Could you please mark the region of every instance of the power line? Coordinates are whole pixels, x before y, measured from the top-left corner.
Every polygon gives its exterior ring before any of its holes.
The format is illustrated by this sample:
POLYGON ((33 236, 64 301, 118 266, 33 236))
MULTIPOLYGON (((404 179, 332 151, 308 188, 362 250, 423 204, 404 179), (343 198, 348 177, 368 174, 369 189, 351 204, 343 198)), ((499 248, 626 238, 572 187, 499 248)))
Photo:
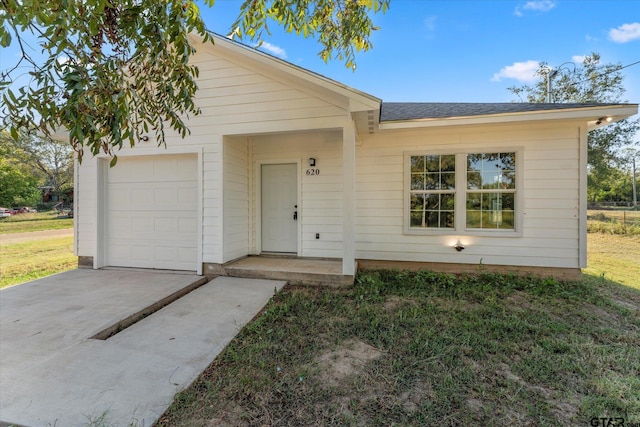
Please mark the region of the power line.
MULTIPOLYGON (((596 75, 596 77, 601 77, 621 70, 635 65, 640 64, 640 60, 635 62, 624 66, 622 66, 616 69, 601 73, 596 75)), ((576 82, 575 84, 579 84, 592 79, 590 78, 586 78, 586 79, 576 82)))

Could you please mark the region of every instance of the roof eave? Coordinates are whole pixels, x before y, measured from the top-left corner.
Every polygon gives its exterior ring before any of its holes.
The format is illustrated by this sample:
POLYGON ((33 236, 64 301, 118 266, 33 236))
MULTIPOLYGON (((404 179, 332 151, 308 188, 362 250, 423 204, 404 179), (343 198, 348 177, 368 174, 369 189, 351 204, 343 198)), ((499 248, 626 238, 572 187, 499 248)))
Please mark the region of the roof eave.
POLYGON ((569 109, 511 113, 506 113, 472 116, 466 116, 439 118, 432 118, 390 121, 381 122, 379 126, 380 130, 403 129, 483 124, 490 124, 513 123, 527 121, 562 120, 587 120, 589 129, 590 130, 624 119, 638 113, 638 104, 621 104, 609 106, 576 108, 569 109), (600 118, 611 118, 611 120, 597 123, 600 118))

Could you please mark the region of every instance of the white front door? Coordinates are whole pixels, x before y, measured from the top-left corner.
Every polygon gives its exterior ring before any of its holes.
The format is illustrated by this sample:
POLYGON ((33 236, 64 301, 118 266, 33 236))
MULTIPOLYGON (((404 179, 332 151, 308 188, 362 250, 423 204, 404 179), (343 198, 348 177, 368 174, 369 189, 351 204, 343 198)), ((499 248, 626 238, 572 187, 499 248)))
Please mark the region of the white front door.
POLYGON ((298 229, 297 172, 297 164, 270 164, 262 166, 261 176, 262 214, 262 252, 297 253, 298 229))

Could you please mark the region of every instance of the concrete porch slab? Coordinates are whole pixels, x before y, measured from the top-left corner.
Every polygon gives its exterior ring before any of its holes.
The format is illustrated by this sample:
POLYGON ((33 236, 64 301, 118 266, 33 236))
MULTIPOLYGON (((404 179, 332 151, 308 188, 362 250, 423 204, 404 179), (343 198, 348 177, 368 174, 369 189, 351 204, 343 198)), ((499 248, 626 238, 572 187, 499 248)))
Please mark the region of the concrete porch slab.
POLYGON ((202 279, 195 275, 155 273, 150 271, 92 270, 75 270, 0 291, 0 425, 45 426, 84 426, 104 415, 105 425, 124 426, 150 426, 164 412, 176 393, 190 384, 213 360, 246 323, 252 319, 285 282, 220 277, 198 288, 105 341, 88 338, 102 329, 202 279))
POLYGON ((251 256, 225 264, 223 268, 226 275, 238 277, 285 280, 294 284, 298 283, 302 284, 334 286, 347 286, 353 284, 354 277, 342 275, 342 260, 270 256, 251 256))

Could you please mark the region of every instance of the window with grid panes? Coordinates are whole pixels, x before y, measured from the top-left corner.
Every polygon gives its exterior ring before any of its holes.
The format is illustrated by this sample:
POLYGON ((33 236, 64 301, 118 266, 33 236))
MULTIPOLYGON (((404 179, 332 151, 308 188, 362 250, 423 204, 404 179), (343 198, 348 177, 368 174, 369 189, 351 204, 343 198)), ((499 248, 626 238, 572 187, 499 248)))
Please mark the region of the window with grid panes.
POLYGON ((410 157, 410 171, 411 178, 409 203, 410 228, 455 228, 455 193, 456 185, 455 155, 417 155, 410 157))
POLYGON ((467 154, 466 189, 466 229, 494 229, 515 230, 516 158, 515 152, 509 153, 483 153, 467 154))

